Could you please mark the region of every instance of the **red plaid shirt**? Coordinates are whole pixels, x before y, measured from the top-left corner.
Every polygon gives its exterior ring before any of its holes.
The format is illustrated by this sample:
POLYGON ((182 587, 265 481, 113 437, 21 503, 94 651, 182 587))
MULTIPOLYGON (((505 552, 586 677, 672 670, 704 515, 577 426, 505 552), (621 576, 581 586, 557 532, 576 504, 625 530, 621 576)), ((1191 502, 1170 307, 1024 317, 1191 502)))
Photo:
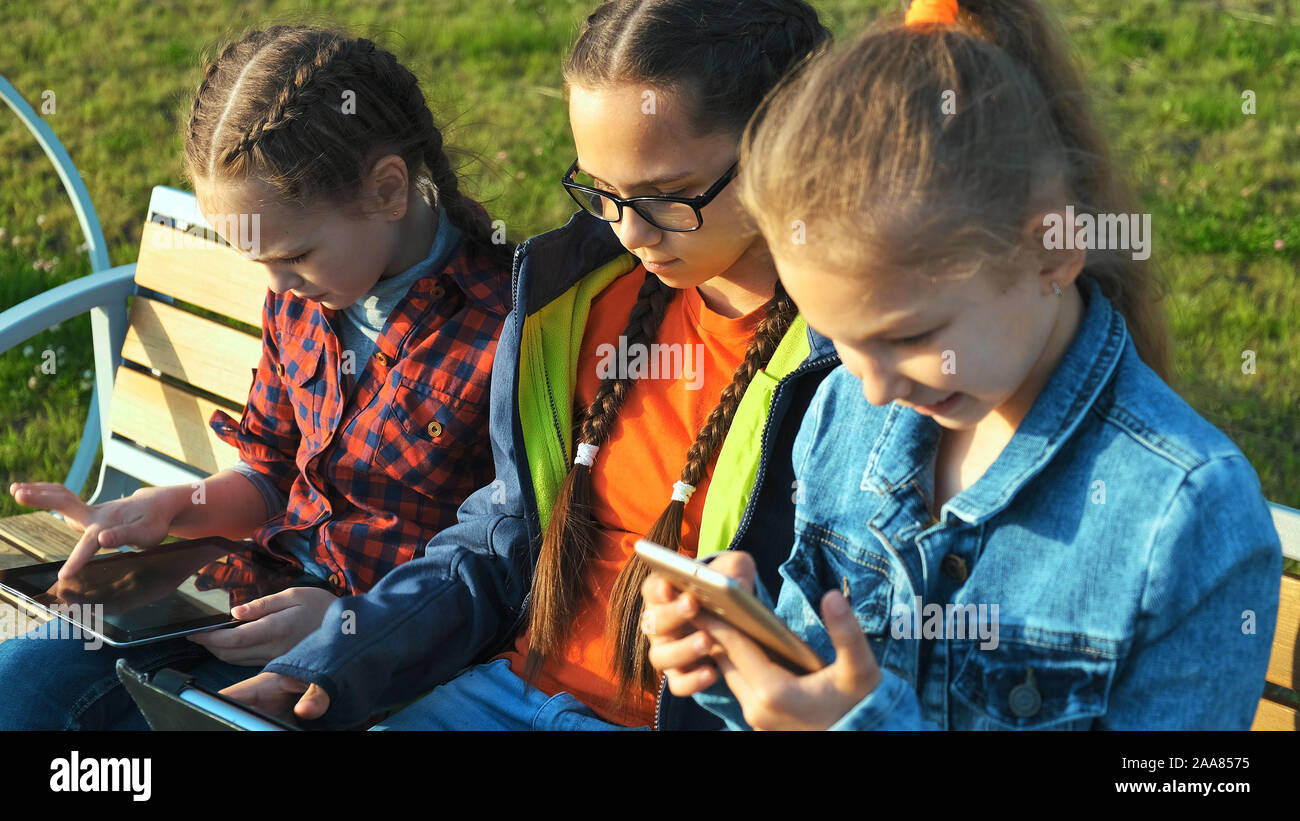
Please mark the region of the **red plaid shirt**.
POLYGON ((499 332, 511 303, 511 271, 476 255, 469 257, 462 237, 440 274, 419 278, 391 314, 368 363, 355 362, 357 385, 345 404, 342 379, 343 354, 332 323, 335 311, 291 295, 268 291, 263 314, 263 354, 240 422, 218 410, 208 422, 221 439, 238 448, 241 458, 288 496, 287 511, 266 521, 252 537, 273 555, 294 561, 269 543, 278 532, 317 527, 312 545, 315 561, 330 572, 329 583, 349 593, 363 593, 394 567, 420 554, 431 536, 455 522, 457 508, 469 493, 489 483, 494 475, 488 427, 491 369, 499 332))

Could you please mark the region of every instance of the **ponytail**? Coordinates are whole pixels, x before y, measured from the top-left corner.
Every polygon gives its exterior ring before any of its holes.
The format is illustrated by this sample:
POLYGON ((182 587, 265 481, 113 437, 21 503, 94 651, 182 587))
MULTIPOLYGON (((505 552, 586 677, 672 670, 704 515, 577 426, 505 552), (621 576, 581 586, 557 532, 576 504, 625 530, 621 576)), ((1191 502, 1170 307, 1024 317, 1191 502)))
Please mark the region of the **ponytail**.
MULTIPOLYGON (((767 97, 742 136, 740 198, 767 237, 785 236, 793 219, 806 221, 804 254, 817 254, 817 262, 848 271, 870 258, 880 264, 948 271, 968 271, 970 261, 1001 263, 1018 240, 1025 220, 1053 183, 1059 182, 1079 213, 1132 213, 1137 210, 1134 196, 1114 166, 1081 77, 1054 25, 1037 0, 968 0, 959 4, 954 18, 936 8, 952 4, 926 1, 906 25, 888 22, 793 76, 767 97), (955 112, 940 108, 944 99, 953 100, 955 112)), ((1168 340, 1160 303, 1167 289, 1149 263, 1119 249, 1089 249, 1081 276, 1092 278, 1125 318, 1139 356, 1161 377, 1168 379, 1168 340)))
MULTIPOLYGON (((990 42, 1029 68, 1039 88, 1044 91, 1053 121, 1071 160, 1066 183, 1076 198, 1093 213, 1136 213, 1138 200, 1116 168, 1081 75, 1055 26, 1037 0, 969 0, 961 4, 967 15, 958 19, 974 34, 990 42)), ((1169 380, 1169 342, 1161 302, 1167 289, 1147 260, 1133 260, 1131 254, 1121 249, 1090 249, 1084 274, 1096 280, 1102 292, 1125 318, 1139 356, 1163 379, 1169 380)))

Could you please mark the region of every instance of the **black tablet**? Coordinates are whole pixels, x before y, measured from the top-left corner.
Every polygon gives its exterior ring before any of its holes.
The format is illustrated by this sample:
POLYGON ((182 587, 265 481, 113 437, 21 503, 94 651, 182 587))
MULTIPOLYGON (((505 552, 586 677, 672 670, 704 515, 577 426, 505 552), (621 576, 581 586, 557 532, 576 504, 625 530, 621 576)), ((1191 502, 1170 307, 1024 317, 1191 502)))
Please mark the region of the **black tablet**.
POLYGON ((69 627, 114 646, 133 646, 241 623, 229 614, 232 607, 293 587, 312 586, 330 589, 324 581, 303 572, 297 565, 274 558, 250 543, 215 537, 174 542, 147 550, 95 557, 70 579, 60 580, 57 575, 63 561, 0 570, 0 586, 60 619, 69 627))
POLYGON ((120 657, 116 663, 116 672, 152 730, 199 730, 295 731, 300 729, 296 724, 268 715, 238 701, 204 687, 196 682, 191 675, 167 667, 150 675, 138 672, 120 657))

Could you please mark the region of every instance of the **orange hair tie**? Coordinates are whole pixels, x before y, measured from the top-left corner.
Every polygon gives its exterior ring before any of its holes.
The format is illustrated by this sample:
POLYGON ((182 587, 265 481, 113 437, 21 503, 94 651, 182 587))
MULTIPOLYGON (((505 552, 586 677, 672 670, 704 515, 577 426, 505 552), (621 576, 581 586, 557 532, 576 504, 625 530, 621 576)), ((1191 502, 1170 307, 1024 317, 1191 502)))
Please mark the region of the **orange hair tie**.
POLYGON ((959 5, 958 0, 915 0, 909 6, 905 19, 905 25, 912 25, 930 23, 951 24, 955 23, 959 5))

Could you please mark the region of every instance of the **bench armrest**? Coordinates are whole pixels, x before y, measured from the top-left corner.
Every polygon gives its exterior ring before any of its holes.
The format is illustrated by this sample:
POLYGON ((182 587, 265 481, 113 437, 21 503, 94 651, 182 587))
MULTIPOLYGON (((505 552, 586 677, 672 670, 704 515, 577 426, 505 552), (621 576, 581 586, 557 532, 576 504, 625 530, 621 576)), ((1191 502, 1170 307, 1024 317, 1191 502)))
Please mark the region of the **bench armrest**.
POLYGON ((1282 545, 1284 556, 1289 559, 1300 561, 1300 510, 1293 509, 1270 501, 1268 503, 1275 527, 1282 545))
POLYGON ((0 353, 10 349, 51 326, 96 308, 101 308, 111 315, 118 315, 124 325, 126 313, 126 297, 135 293, 134 276, 136 265, 132 263, 78 278, 32 297, 0 313, 0 353))

